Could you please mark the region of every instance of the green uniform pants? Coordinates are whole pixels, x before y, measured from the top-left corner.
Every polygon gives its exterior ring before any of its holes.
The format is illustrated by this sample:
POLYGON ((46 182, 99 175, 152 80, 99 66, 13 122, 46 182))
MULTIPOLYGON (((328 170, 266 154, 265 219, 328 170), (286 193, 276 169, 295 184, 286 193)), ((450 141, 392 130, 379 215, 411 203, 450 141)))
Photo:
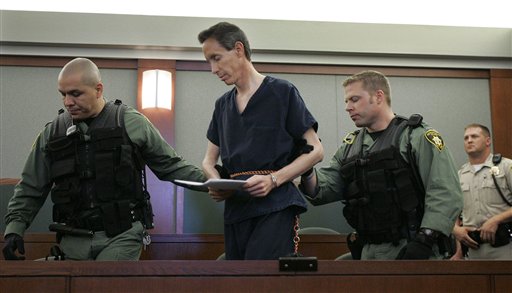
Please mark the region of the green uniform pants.
POLYGON ((73 260, 89 260, 106 261, 129 260, 139 260, 140 255, 142 250, 144 229, 141 223, 137 221, 132 223, 132 228, 114 237, 110 238, 106 236, 104 231, 95 232, 92 237, 63 235, 60 246, 65 255, 66 259, 73 260))
MULTIPOLYGON (((368 244, 364 245, 361 256, 361 260, 395 260, 400 251, 403 247, 407 245, 407 239, 402 239, 396 247, 392 243, 372 244, 368 244)), ((433 249, 433 254, 429 259, 443 259, 439 252, 437 245, 434 245, 433 249)))

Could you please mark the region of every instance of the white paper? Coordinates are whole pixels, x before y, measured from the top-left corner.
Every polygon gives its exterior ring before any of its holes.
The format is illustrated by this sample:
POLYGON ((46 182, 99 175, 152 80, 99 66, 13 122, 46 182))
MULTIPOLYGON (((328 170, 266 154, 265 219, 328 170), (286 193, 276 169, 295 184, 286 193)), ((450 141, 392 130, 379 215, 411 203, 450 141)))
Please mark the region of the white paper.
POLYGON ((174 180, 175 183, 182 184, 191 186, 210 187, 216 189, 222 189, 231 190, 242 189, 242 187, 246 182, 247 181, 243 180, 221 179, 210 179, 205 182, 199 182, 183 180, 174 180))

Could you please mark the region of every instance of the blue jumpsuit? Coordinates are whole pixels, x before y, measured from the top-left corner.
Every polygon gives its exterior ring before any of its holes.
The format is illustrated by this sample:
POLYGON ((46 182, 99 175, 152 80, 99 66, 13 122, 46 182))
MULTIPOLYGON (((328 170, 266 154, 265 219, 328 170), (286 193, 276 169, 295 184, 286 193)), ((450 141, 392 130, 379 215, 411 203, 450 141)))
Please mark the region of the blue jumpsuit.
MULTIPOLYGON (((307 108, 296 87, 287 81, 267 76, 249 101, 244 111, 239 113, 236 103, 236 89, 227 92, 216 101, 214 113, 206 137, 219 148, 222 164, 230 174, 248 171, 267 170, 277 171, 293 161, 292 150, 297 140, 301 138, 308 129, 313 127, 316 131, 319 125, 307 108)), ((226 200, 224 213, 226 254, 226 259, 275 259, 293 252, 293 227, 295 216, 306 211, 307 205, 300 192, 292 182, 288 182, 271 191, 266 197, 257 198, 251 197, 248 193, 241 191, 226 200)), ((246 179, 252 175, 242 175, 234 179, 246 179)))

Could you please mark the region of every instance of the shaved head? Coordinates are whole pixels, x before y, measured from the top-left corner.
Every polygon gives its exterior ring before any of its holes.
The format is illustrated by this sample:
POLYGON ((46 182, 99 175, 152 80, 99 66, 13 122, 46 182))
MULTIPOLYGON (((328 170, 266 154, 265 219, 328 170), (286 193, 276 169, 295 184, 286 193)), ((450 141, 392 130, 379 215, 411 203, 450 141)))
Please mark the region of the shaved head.
POLYGON ((78 121, 95 117, 101 112, 105 104, 103 96, 103 85, 101 81, 100 73, 98 68, 91 60, 84 58, 76 58, 67 63, 62 69, 58 77, 58 90, 62 96, 63 103, 73 120, 78 121))
POLYGON ((80 74, 82 75, 81 79, 83 84, 89 86, 94 87, 101 82, 101 76, 98 68, 95 63, 90 60, 86 58, 75 58, 66 64, 62 69, 59 75, 58 79, 60 80, 62 77, 69 76, 76 74, 80 74))

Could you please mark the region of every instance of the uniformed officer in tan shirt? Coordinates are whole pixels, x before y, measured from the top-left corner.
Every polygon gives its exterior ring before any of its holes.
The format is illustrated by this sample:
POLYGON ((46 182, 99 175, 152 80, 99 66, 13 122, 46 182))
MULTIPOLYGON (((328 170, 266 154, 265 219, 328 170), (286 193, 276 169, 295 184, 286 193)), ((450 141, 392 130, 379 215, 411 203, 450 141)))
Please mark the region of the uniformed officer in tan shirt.
MULTIPOLYGON (((503 157, 497 165, 492 162, 493 155, 490 148, 491 140, 489 129, 485 126, 478 124, 470 124, 465 128, 464 143, 465 150, 468 155, 469 162, 463 165, 458 172, 464 199, 464 205, 462 215, 462 227, 460 222, 454 228, 453 233, 458 241, 468 247, 468 259, 512 259, 512 247, 509 236, 508 243, 497 247, 499 239, 496 232, 500 224, 512 222, 512 206, 508 205, 512 202, 512 160, 503 157), (469 231, 476 231, 476 238, 480 243, 471 237, 469 231), (496 184, 500 189, 503 197, 499 194, 496 184), (496 180, 495 184, 493 177, 493 173, 496 180)), ((455 258, 461 258, 462 254, 459 248, 455 258)))

